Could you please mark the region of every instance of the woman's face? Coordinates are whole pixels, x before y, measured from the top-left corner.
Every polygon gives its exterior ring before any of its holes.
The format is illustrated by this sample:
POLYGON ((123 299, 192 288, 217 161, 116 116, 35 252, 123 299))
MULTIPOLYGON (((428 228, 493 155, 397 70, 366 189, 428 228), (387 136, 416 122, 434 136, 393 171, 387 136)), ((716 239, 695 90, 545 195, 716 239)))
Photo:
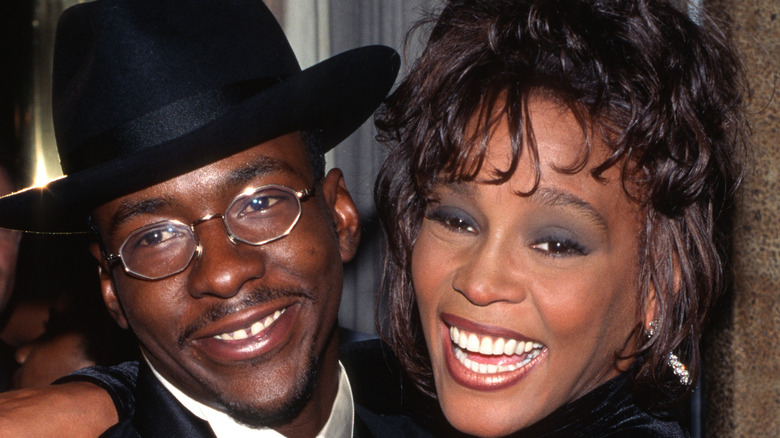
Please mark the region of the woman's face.
POLYGON ((638 273, 639 209, 622 191, 618 169, 607 170, 604 181, 596 181, 587 170, 606 156, 606 147, 596 144, 586 170, 569 176, 553 169, 574 164, 583 152, 584 135, 571 112, 547 100, 535 99, 529 105, 542 171, 539 189, 527 198, 516 193, 528 191, 534 184, 532 167, 526 153, 512 179, 500 185, 483 182, 492 178, 489 170, 508 168, 510 146, 506 123, 500 126, 490 141, 488 161, 477 181, 435 186, 412 255, 412 276, 440 403, 449 421, 461 431, 482 436, 501 436, 531 425, 559 407, 583 395, 627 368, 631 360, 616 360, 616 355, 633 352, 632 332, 647 317, 639 311, 638 273))

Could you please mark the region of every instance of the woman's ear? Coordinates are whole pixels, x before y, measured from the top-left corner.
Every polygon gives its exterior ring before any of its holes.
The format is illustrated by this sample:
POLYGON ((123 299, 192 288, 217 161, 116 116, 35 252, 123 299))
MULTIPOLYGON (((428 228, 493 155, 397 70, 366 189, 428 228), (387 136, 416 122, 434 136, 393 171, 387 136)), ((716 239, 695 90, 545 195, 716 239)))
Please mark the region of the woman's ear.
POLYGON ((332 169, 328 173, 322 183, 323 193, 332 217, 338 237, 342 262, 347 262, 353 258, 356 252, 360 238, 360 227, 358 211, 346 186, 343 174, 340 169, 332 169))
POLYGON ((655 284, 651 282, 648 288, 648 294, 643 311, 643 326, 644 330, 650 331, 651 325, 658 315, 660 306, 662 301, 667 302, 676 300, 681 290, 682 276, 679 259, 675 252, 669 255, 671 260, 672 288, 671 293, 662 300, 657 289, 655 284))
POLYGON ((645 301, 644 305, 644 309, 642 311, 642 320, 643 328, 646 332, 650 332, 652 324, 656 317, 658 308, 658 302, 656 290, 655 286, 652 283, 648 289, 648 295, 645 301))
POLYGON ((110 268, 107 263, 103 258, 101 249, 99 243, 92 243, 89 248, 92 255, 98 262, 98 269, 99 281, 101 289, 101 293, 109 313, 119 326, 126 330, 129 326, 125 314, 122 308, 121 303, 118 299, 112 277, 110 274, 110 268))

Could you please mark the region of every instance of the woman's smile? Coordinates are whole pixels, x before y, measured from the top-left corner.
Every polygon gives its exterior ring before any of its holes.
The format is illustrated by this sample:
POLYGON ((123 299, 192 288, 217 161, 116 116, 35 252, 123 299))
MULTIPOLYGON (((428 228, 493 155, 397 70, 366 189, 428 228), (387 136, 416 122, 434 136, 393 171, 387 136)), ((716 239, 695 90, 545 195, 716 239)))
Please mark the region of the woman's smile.
POLYGON ((442 330, 450 333, 448 338, 446 334, 442 335, 443 348, 447 369, 451 377, 461 385, 479 391, 490 391, 499 390, 514 384, 521 379, 535 366, 544 360, 546 349, 541 343, 525 338, 520 334, 500 327, 490 326, 449 314, 441 314, 442 330))

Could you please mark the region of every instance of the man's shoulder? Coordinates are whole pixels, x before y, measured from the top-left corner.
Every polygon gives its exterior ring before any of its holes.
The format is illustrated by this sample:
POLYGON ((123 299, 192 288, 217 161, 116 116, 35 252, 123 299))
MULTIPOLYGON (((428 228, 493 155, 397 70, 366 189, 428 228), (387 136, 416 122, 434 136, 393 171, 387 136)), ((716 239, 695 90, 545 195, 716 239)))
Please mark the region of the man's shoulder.
POLYGON ((163 438, 176 437, 199 438, 213 438, 214 434, 207 423, 190 412, 169 392, 153 374, 151 370, 145 363, 141 363, 138 369, 134 390, 133 413, 120 420, 118 424, 106 431, 101 437, 116 438, 130 438, 142 436, 146 438, 163 438))
POLYGON ((55 384, 79 381, 89 382, 101 387, 111 396, 118 414, 120 421, 125 418, 129 418, 133 416, 135 407, 135 392, 139 370, 139 361, 129 361, 111 366, 97 366, 85 368, 76 371, 54 382, 55 384))
POLYGON ((113 426, 100 435, 100 438, 140 438, 141 436, 135 428, 132 423, 129 419, 126 419, 113 426))

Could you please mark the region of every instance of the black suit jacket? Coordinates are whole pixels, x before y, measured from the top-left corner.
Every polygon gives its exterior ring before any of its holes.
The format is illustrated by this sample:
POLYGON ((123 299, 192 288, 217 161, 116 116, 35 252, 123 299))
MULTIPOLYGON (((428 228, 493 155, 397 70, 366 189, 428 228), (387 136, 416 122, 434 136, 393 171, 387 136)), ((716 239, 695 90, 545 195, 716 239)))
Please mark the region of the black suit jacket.
POLYGON ((1 341, 0 342, 0 392, 6 391, 11 389, 12 379, 14 371, 17 367, 14 357, 15 349, 1 341))
MULTIPOLYGON (((429 437, 433 435, 406 414, 407 402, 399 379, 403 379, 395 366, 392 358, 377 341, 369 341, 342 346, 341 357, 349 376, 355 400, 355 438, 366 438, 429 437)), ((133 395, 120 403, 128 409, 127 416, 120 412, 120 422, 105 432, 102 437, 158 437, 163 438, 180 437, 195 438, 206 437, 213 438, 214 434, 208 424, 191 413, 168 392, 145 363, 140 362, 135 389, 126 393, 133 395)), ((103 381, 103 386, 110 390, 115 389, 103 381)), ((123 391, 113 391, 112 396, 116 397, 123 391)), ((92 373, 90 380, 95 380, 96 374, 92 373)))

